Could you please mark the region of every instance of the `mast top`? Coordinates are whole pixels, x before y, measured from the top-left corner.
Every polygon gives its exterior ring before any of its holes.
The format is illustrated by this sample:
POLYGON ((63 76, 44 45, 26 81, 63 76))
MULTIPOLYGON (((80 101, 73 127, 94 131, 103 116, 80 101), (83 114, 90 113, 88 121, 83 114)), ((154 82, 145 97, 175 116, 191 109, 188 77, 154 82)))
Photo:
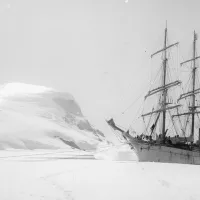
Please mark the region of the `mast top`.
POLYGON ((194 40, 195 42, 198 38, 197 34, 194 29, 194 40))

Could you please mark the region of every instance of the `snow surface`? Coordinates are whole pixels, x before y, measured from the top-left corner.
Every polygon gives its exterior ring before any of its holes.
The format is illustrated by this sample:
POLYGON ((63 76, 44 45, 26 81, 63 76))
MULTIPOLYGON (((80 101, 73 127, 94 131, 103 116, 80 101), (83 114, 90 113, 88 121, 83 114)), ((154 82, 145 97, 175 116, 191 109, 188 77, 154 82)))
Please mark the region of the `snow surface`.
POLYGON ((112 145, 106 146, 102 146, 101 148, 99 144, 98 149, 98 150, 99 151, 95 152, 94 157, 99 160, 103 160, 118 161, 138 161, 138 159, 136 155, 133 150, 130 149, 129 145, 125 144, 118 144, 120 145, 116 145, 110 146, 112 145))
POLYGON ((0 169, 0 175, 1 179, 0 190, 0 199, 5 200, 123 200, 142 200, 146 199, 151 200, 200 200, 200 194, 199 186, 200 178, 200 166, 175 164, 149 163, 139 163, 134 152, 130 149, 128 145, 121 144, 114 146, 106 142, 102 133, 94 129, 88 121, 83 115, 80 108, 74 98, 69 93, 61 93, 49 88, 18 83, 6 84, 0 88, 0 169), (90 151, 81 151, 85 149, 90 151))
POLYGON ((92 155, 78 151, 68 151, 64 150, 50 151, 20 151, 0 151, 0 164, 1 168, 0 173, 1 180, 0 189, 0 199, 5 200, 95 200, 134 200, 132 199, 141 200, 147 199, 152 200, 200 200, 200 195, 199 185, 200 177, 200 166, 175 164, 149 163, 140 163, 133 161, 116 161, 92 160, 92 155), (69 159, 71 154, 73 158, 84 156, 91 159, 69 159))
POLYGON ((8 83, 0 87, 0 149, 6 149, 10 148, 21 149, 47 149, 76 148, 86 150, 95 149, 99 142, 105 139, 103 133, 93 128, 87 119, 83 115, 79 106, 71 94, 67 93, 62 93, 43 86, 38 86, 20 83, 8 83))

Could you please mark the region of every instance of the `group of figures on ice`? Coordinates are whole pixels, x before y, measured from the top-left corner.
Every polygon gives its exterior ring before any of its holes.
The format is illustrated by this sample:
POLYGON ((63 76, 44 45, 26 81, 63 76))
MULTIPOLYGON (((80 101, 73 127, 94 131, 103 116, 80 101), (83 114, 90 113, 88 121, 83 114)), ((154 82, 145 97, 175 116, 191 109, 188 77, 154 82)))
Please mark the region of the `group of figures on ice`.
POLYGON ((178 68, 184 66, 188 67, 189 77, 188 74, 181 80, 176 78, 181 71, 177 71, 170 72, 175 69, 169 59, 173 60, 172 50, 180 43, 168 44, 168 31, 165 27, 164 41, 164 45, 162 49, 151 55, 152 60, 155 55, 161 55, 162 62, 154 78, 154 82, 145 97, 145 102, 149 111, 140 115, 144 123, 144 130, 142 134, 134 136, 127 131, 123 130, 116 125, 113 119, 108 120, 107 122, 119 135, 119 131, 124 142, 128 143, 136 154, 139 161, 167 162, 170 163, 196 164, 200 164, 200 119, 199 115, 200 113, 199 106, 200 98, 200 84, 198 70, 198 59, 200 58, 197 54, 197 35, 194 31, 194 35, 192 49, 192 58, 183 62, 178 64, 178 68), (186 81, 184 86, 184 81, 186 81))

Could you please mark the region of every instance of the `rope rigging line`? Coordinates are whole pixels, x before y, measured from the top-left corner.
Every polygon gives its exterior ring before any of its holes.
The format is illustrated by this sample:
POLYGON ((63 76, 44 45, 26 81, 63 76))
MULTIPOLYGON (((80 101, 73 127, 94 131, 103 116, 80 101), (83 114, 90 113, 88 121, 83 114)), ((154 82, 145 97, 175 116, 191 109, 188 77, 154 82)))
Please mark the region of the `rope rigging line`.
POLYGON ((145 131, 147 132, 144 133, 148 133, 147 127, 143 116, 143 122, 145 127, 145 131))
POLYGON ((169 111, 170 117, 175 130, 176 134, 177 135, 178 135, 178 131, 177 130, 173 119, 171 113, 170 109, 169 111))
POLYGON ((124 138, 122 139, 121 135, 116 131, 112 128, 110 126, 110 128, 114 134, 120 142, 124 142, 126 140, 124 138))
MULTIPOLYGON (((148 134, 148 128, 151 121, 151 120, 153 113, 150 115, 150 118, 147 125, 146 124, 144 118, 145 117, 142 117, 145 128, 146 133, 148 134)), ((153 107, 152 112, 154 109, 153 107)))
MULTIPOLYGON (((160 73, 162 72, 162 66, 164 65, 161 64, 158 71, 157 72, 154 78, 151 77, 150 86, 149 91, 151 87, 156 81, 158 76, 159 77, 160 77, 159 74, 160 73), (153 80, 152 81, 152 79, 153 79, 153 80)), ((152 69, 151 72, 153 71, 152 69)))
POLYGON ((197 115, 200 123, 200 118, 198 112, 197 115))
MULTIPOLYGON (((179 80, 178 73, 178 49, 179 49, 177 46, 177 53, 176 54, 177 56, 176 61, 174 57, 171 49, 169 49, 169 58, 172 58, 169 60, 172 60, 172 66, 175 66, 173 67, 168 66, 170 67, 168 68, 172 70, 173 68, 176 72, 177 73, 172 73, 177 77, 174 79, 179 80)), ((171 79, 172 77, 171 72, 169 69, 169 75, 171 79)))
POLYGON ((139 100, 143 95, 146 90, 142 92, 137 98, 138 99, 134 99, 136 100, 134 101, 122 112, 120 113, 125 114, 125 112, 126 112, 139 100))
POLYGON ((186 133, 187 127, 189 123, 189 115, 188 115, 185 122, 185 130, 184 128, 185 132, 185 135, 186 137, 186 133))
POLYGON ((154 119, 156 119, 154 123, 155 126, 154 127, 152 131, 151 132, 150 136, 152 136, 154 133, 156 129, 157 124, 160 116, 160 114, 159 112, 157 117, 156 115, 156 118, 154 119))
MULTIPOLYGON (((146 124, 143 116, 143 120, 145 127, 146 133, 148 133, 148 128, 151 122, 151 121, 153 114, 153 112, 150 116, 150 120, 149 118, 148 123, 146 126, 146 124)), ((152 112, 154 109, 153 107, 152 112)), ((157 109, 158 109, 158 108, 157 107, 157 109)))
MULTIPOLYGON (((185 133, 181 120, 179 115, 178 118, 181 130, 182 130, 184 137, 185 135, 185 133)), ((177 114, 179 114, 178 109, 177 107, 177 114)), ((189 115, 188 114, 188 116, 189 116, 189 115)))
MULTIPOLYGON (((135 122, 139 117, 140 119, 140 115, 138 118, 138 114, 142 107, 142 105, 144 109, 144 107, 143 103, 142 102, 139 108, 136 113, 135 117, 132 122, 132 125, 134 121, 135 122)), ((143 109, 142 108, 142 110, 143 110, 143 109)))
MULTIPOLYGON (((191 91, 190 90, 189 86, 190 88, 190 82, 192 77, 192 73, 189 77, 189 79, 186 84, 187 86, 188 84, 188 88, 187 88, 184 90, 183 86, 181 86, 182 92, 183 93, 187 91, 191 91)), ((186 97, 184 98, 186 103, 187 107, 189 107, 190 102, 186 97)))
POLYGON ((151 120, 153 114, 151 114, 148 124, 146 128, 147 134, 148 132, 147 128, 149 127, 151 120))
POLYGON ((151 87, 156 81, 158 79, 156 78, 161 76, 158 76, 160 72, 161 72, 162 68, 160 67, 154 79, 152 81, 152 72, 151 74, 151 78, 150 83, 143 91, 129 106, 123 111, 122 110, 121 114, 125 114, 139 99, 143 96, 146 91, 147 88, 149 88, 149 91, 151 87))

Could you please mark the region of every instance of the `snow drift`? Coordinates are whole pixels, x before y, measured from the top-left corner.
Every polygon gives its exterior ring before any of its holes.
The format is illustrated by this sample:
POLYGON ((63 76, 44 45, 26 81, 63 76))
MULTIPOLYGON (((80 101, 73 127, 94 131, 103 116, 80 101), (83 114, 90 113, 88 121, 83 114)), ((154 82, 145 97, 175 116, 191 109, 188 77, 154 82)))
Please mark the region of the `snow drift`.
POLYGON ((53 89, 44 87, 20 83, 11 83, 0 86, 0 149, 7 149, 11 148, 20 149, 48 149, 71 148, 86 150, 95 149, 99 142, 106 140, 102 132, 94 128, 84 116, 79 106, 71 94, 58 92, 53 89))

